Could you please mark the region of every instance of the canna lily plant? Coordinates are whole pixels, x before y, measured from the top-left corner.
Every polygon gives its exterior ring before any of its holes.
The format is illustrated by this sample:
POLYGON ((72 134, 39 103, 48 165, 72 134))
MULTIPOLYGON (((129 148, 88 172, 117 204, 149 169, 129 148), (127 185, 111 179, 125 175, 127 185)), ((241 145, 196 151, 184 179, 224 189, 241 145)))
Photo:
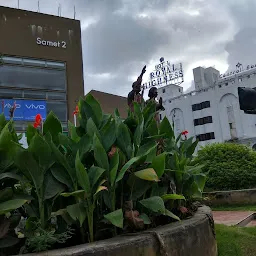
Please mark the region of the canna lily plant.
POLYGON ((22 148, 18 142, 18 138, 11 125, 0 124, 5 135, 0 134, 0 150, 2 142, 9 146, 9 150, 5 150, 11 157, 13 165, 17 167, 19 174, 30 184, 29 200, 23 201, 21 205, 26 218, 25 238, 27 248, 33 243, 32 248, 51 248, 56 241, 46 236, 65 234, 65 241, 70 238, 69 227, 73 228, 82 242, 91 242, 120 234, 125 232, 142 230, 162 224, 178 221, 188 213, 187 207, 190 201, 201 196, 204 186, 206 176, 201 172, 201 166, 193 164, 193 155, 198 142, 191 138, 187 138, 188 132, 184 131, 176 139, 172 126, 166 117, 159 125, 155 119, 156 106, 154 102, 149 102, 144 106, 134 102, 133 112, 128 112, 128 116, 124 121, 120 116, 117 109, 113 114, 104 114, 99 103, 91 94, 80 99, 74 114, 78 124, 69 122, 69 136, 63 134, 61 123, 51 111, 44 123, 40 115, 36 116, 34 125, 28 125, 27 132, 28 149, 22 148), (44 242, 43 247, 35 236, 36 233, 43 237, 44 242))

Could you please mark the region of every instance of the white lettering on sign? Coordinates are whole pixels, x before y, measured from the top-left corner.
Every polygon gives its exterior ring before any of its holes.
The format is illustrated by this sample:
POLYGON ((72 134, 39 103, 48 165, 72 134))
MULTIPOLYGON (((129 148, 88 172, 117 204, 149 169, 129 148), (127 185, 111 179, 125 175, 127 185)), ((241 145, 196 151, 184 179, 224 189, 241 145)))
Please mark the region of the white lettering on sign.
MULTIPOLYGON (((9 103, 6 104, 4 104, 4 108, 8 108, 10 109, 14 106, 9 103)), ((20 104, 16 104, 16 109, 22 108, 21 107, 21 105, 20 104)))
POLYGON ((37 37, 37 45, 47 46, 51 47, 62 48, 66 49, 67 48, 67 44, 66 41, 54 41, 44 40, 39 37, 37 37))
POLYGON ((43 105, 36 105, 32 104, 28 105, 26 103, 26 108, 31 109, 37 109, 44 110, 45 108, 45 106, 43 105))

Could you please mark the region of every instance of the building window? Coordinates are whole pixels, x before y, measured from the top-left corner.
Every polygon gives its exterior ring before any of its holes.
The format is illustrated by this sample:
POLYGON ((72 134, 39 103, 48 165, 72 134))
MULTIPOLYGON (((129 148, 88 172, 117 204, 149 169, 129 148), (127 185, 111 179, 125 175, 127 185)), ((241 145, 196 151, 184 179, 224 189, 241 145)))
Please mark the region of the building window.
POLYGON ((202 109, 206 108, 210 108, 210 101, 206 101, 201 103, 202 105, 202 109))
POLYGON ((249 80, 250 76, 250 75, 248 75, 247 77, 249 80))
POLYGON ((192 111, 195 111, 200 110, 206 108, 210 108, 210 101, 206 101, 201 103, 195 104, 193 104, 192 107, 192 111))
POLYGON ((194 126, 203 125, 208 123, 212 123, 212 116, 208 116, 206 117, 201 118, 197 119, 194 119, 194 126))
POLYGON ((222 86, 221 84, 218 85, 220 89, 222 86))
POLYGON ((162 120, 162 116, 163 115, 159 114, 159 119, 162 120))
POLYGON ((179 90, 180 93, 182 91, 180 87, 179 90))
POLYGON ((242 78, 238 78, 238 82, 242 82, 242 78))
POLYGON ((203 120, 204 124, 210 123, 214 122, 212 120, 212 116, 206 116, 208 117, 204 117, 203 120))
MULTIPOLYGON (((2 60, 0 68, 0 94, 2 99, 17 99, 46 100, 47 113, 53 111, 62 122, 67 123, 67 94, 66 71, 66 64, 63 62, 57 62, 45 60, 40 60, 27 58, 17 57, 2 56, 1 60, 2 60)), ((27 126, 27 122, 16 121, 19 130, 24 130, 27 126)))
POLYGON ((225 85, 228 86, 228 82, 226 82, 225 85))
POLYGON ((215 135, 214 132, 210 132, 210 133, 201 134, 196 136, 196 138, 200 141, 206 141, 210 140, 215 139, 215 135))
POLYGON ((165 89, 162 89, 162 92, 165 93, 165 89))

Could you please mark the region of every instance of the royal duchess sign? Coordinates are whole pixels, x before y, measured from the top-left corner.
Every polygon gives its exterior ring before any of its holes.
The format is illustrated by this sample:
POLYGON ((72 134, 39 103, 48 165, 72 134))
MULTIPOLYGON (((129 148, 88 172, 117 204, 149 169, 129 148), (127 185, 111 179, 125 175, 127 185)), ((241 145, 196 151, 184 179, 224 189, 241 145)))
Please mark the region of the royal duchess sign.
POLYGON ((162 57, 159 64, 155 65, 155 70, 150 73, 150 81, 146 83, 142 84, 145 89, 149 88, 153 86, 162 86, 171 84, 180 85, 184 80, 183 72, 182 63, 176 64, 172 64, 168 61, 164 61, 164 58, 162 57))
POLYGON ((42 116, 43 120, 46 118, 46 113, 47 115, 46 108, 46 103, 45 101, 27 100, 1 99, 1 112, 5 111, 4 112, 6 119, 10 119, 10 114, 9 112, 11 108, 15 105, 14 120, 25 121, 34 121, 36 115, 39 114, 42 116))

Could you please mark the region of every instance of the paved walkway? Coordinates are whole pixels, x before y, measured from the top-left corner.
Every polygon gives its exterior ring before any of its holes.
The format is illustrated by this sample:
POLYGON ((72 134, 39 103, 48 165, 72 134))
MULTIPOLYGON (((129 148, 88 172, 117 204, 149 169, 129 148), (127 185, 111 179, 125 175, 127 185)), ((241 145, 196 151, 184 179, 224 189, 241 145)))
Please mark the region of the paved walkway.
MULTIPOLYGON (((253 213, 254 212, 248 211, 213 211, 213 215, 214 221, 216 224, 223 224, 228 226, 235 225, 253 213)), ((256 225, 255 220, 253 221, 246 226, 252 225, 254 226, 256 225)))

